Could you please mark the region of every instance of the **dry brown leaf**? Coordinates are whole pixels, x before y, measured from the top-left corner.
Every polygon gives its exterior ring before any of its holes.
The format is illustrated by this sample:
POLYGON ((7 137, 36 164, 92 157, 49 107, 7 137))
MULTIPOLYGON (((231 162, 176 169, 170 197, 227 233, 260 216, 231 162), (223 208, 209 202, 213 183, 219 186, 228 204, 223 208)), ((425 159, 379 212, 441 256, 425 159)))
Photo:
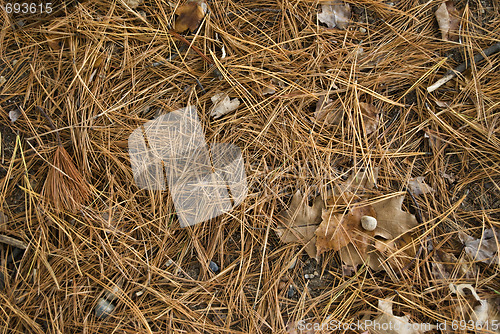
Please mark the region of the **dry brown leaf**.
POLYGON ((371 326, 369 326, 370 332, 384 334, 420 334, 435 329, 437 326, 426 323, 417 324, 419 323, 409 323, 409 316, 395 316, 393 313, 393 297, 391 298, 379 300, 378 305, 381 314, 376 317, 372 322, 371 326))
POLYGON ((342 261, 348 266, 355 267, 364 263, 369 267, 375 271, 379 271, 383 269, 382 264, 382 257, 378 253, 374 252, 375 248, 371 245, 367 246, 367 251, 365 254, 361 254, 359 250, 351 243, 339 250, 339 255, 342 261), (364 257, 360 256, 363 255, 364 257))
POLYGON ((338 102, 335 102, 331 99, 326 94, 319 97, 315 108, 314 117, 316 120, 324 122, 326 124, 335 125, 339 125, 344 115, 344 109, 340 106, 338 102))
POLYGON ((376 239, 374 243, 374 249, 378 251, 378 254, 376 253, 373 255, 379 255, 380 260, 381 258, 387 259, 388 264, 394 267, 402 268, 411 263, 411 261, 415 258, 417 250, 415 245, 413 241, 415 239, 413 235, 408 232, 395 240, 386 240, 379 238, 376 239))
POLYGON ((422 176, 418 176, 420 177, 413 178, 408 181, 408 186, 411 193, 416 196, 420 195, 434 192, 434 189, 425 182, 425 178, 422 176))
POLYGON ((460 14, 458 10, 454 6, 453 1, 446 1, 439 6, 435 13, 441 33, 443 40, 458 41, 458 32, 460 24, 460 14))
POLYGON ((324 203, 320 196, 315 199, 313 205, 309 206, 299 191, 297 191, 293 197, 288 209, 280 213, 278 218, 281 223, 277 230, 277 234, 282 242, 287 243, 298 242, 306 246, 305 250, 311 258, 316 258, 316 237, 315 232, 321 220, 322 211, 324 207, 324 203))
POLYGON ((347 246, 349 243, 353 243, 362 255, 366 254, 370 239, 375 232, 364 230, 361 225, 361 216, 370 216, 375 217, 376 213, 370 205, 364 206, 356 206, 350 209, 347 214, 332 214, 333 209, 327 210, 323 210, 322 221, 316 232, 317 239, 316 243, 317 253, 318 256, 324 252, 332 249, 338 251, 343 247, 347 246))
POLYGON ((189 1, 182 5, 177 8, 175 12, 178 16, 174 24, 174 30, 179 33, 183 33, 189 30, 191 32, 195 32, 198 28, 206 12, 207 8, 205 1, 189 1))
POLYGON ((406 233, 413 228, 418 225, 418 223, 414 215, 400 210, 404 199, 404 195, 392 197, 383 200, 372 205, 377 215, 378 224, 375 233, 376 236, 380 236, 386 239, 393 239, 406 233))
POLYGON ((364 130, 367 135, 372 133, 376 131, 379 125, 379 121, 380 119, 379 115, 380 113, 374 105, 362 102, 359 103, 359 104, 363 122, 364 126, 364 130))
POLYGON ((341 192, 332 196, 327 202, 328 208, 323 210, 322 217, 322 221, 316 232, 317 240, 316 242, 317 256, 329 250, 339 251, 348 245, 353 244, 355 250, 360 253, 361 258, 365 259, 367 256, 368 247, 375 231, 368 231, 363 229, 361 223, 361 217, 366 216, 371 216, 376 218, 376 213, 370 205, 357 205, 356 203, 360 198, 350 192, 341 192), (349 209, 346 214, 338 213, 340 207, 347 206, 349 209))
POLYGON ((340 29, 346 29, 349 23, 351 15, 351 10, 349 4, 344 3, 339 1, 328 1, 321 4, 321 13, 317 13, 317 17, 320 22, 326 24, 329 28, 333 28, 337 27, 340 29))
POLYGON ((477 239, 470 236, 464 233, 459 234, 460 239, 465 246, 464 251, 465 249, 466 254, 471 257, 474 261, 478 261, 490 264, 494 263, 498 265, 500 260, 499 257, 500 229, 485 229, 483 234, 481 238, 477 239))
POLYGON ((472 266, 465 263, 462 257, 459 261, 452 253, 445 252, 439 249, 434 252, 433 260, 434 260, 431 264, 431 272, 432 276, 436 279, 444 279, 446 280, 452 278, 463 278, 470 279, 475 277, 476 273, 475 267, 472 266))

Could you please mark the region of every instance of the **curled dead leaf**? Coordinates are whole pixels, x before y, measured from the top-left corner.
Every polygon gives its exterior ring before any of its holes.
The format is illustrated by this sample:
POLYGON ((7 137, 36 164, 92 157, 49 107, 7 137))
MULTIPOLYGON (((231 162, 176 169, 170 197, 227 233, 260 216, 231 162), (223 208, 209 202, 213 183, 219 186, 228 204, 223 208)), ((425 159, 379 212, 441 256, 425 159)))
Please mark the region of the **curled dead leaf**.
POLYGON ((174 30, 179 33, 183 33, 187 31, 194 32, 197 30, 204 16, 207 11, 207 6, 204 0, 195 0, 193 1, 189 1, 182 5, 177 8, 175 12, 178 16, 174 24, 174 30))
POLYGON ((278 218, 280 222, 276 232, 282 242, 287 243, 298 242, 306 246, 305 249, 308 255, 312 258, 316 258, 316 237, 315 232, 321 220, 322 211, 324 207, 323 201, 320 196, 315 199, 312 206, 309 206, 307 202, 303 197, 299 191, 297 191, 292 198, 289 208, 279 214, 278 218))
POLYGON ((464 233, 459 234, 460 239, 465 246, 464 250, 468 256, 474 260, 490 264, 500 264, 499 253, 500 229, 485 229, 483 234, 481 238, 477 239, 468 235, 464 233))

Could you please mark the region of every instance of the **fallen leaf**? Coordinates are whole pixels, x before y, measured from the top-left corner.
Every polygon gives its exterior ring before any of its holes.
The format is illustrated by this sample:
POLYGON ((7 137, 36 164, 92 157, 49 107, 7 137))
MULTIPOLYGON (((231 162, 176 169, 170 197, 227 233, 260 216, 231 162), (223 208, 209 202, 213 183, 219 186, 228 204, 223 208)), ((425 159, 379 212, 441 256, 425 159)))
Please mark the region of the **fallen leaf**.
POLYGON ((421 334, 433 330, 437 326, 426 323, 417 324, 419 323, 409 323, 410 319, 408 315, 402 316, 395 316, 393 313, 393 297, 388 299, 379 300, 378 307, 381 313, 372 322, 371 326, 366 326, 376 333, 385 334, 421 334))
POLYGON ((351 10, 349 5, 339 1, 330 1, 321 4, 321 13, 317 13, 317 17, 320 22, 326 24, 329 28, 333 28, 337 27, 340 29, 344 29, 348 26, 351 15, 351 10))
POLYGON ((410 233, 407 233, 394 240, 387 240, 380 238, 376 238, 374 244, 374 249, 379 252, 374 254, 379 256, 380 259, 384 259, 385 264, 401 269, 410 264, 415 257, 416 256, 417 250, 414 240, 416 236, 410 233))
POLYGON ((211 101, 215 104, 211 112, 211 116, 212 116, 216 119, 222 116, 235 110, 239 107, 240 101, 236 98, 231 100, 226 93, 218 93, 211 97, 211 101))
POLYGON ((418 223, 414 215, 400 210, 404 199, 404 195, 399 196, 394 196, 372 204, 377 216, 378 225, 375 231, 375 236, 380 236, 386 239, 393 239, 406 233, 413 228, 418 225, 418 223))
POLYGON ((468 289, 472 294, 474 298, 479 304, 475 306, 472 313, 468 312, 470 306, 465 309, 460 311, 465 314, 469 313, 469 319, 473 323, 475 328, 480 328, 488 326, 487 329, 492 328, 496 333, 500 333, 500 328, 492 326, 494 324, 498 324, 500 321, 500 316, 497 310, 495 305, 486 299, 480 299, 474 287, 470 284, 461 284, 457 285, 451 284, 450 283, 449 288, 451 292, 463 297, 467 297, 463 289, 468 289))
POLYGON ((359 103, 359 104, 363 122, 364 128, 364 130, 367 135, 372 133, 376 131, 379 125, 379 120, 380 120, 379 116, 380 112, 378 111, 374 105, 362 102, 359 103))
POLYGON ((464 251, 465 249, 466 254, 471 257, 474 261, 478 261, 490 264, 495 263, 500 264, 498 255, 500 239, 500 229, 495 230, 491 229, 485 229, 483 234, 481 238, 477 239, 470 236, 465 233, 460 233, 459 236, 460 239, 465 246, 464 251))
POLYGON ((340 107, 337 103, 332 100, 326 94, 319 97, 318 101, 317 101, 314 114, 314 118, 319 121, 322 121, 326 123, 331 125, 333 124, 338 125, 341 121, 344 114, 344 109, 340 107))
POLYGON ((469 264, 465 263, 462 258, 460 260, 456 258, 456 256, 451 253, 445 252, 439 249, 434 252, 433 259, 431 266, 431 274, 435 279, 442 280, 447 280, 451 278, 462 278, 471 279, 476 276, 476 272, 475 268, 469 264))
POLYGON ((144 0, 123 0, 125 4, 131 8, 131 9, 135 9, 136 8, 143 3, 144 0))
POLYGON ((446 1, 439 6, 435 13, 441 33, 442 39, 452 41, 458 41, 458 31, 460 23, 460 14, 454 6, 452 1, 446 1))
POLYGON ((434 192, 434 189, 427 184, 425 182, 425 178, 422 176, 418 176, 420 177, 413 178, 408 181, 408 186, 411 193, 416 196, 420 195, 434 192))
POLYGON ((367 249, 370 242, 370 238, 374 236, 374 231, 368 231, 363 229, 361 225, 361 217, 366 216, 371 216, 376 218, 376 213, 370 205, 361 206, 350 203, 357 198, 353 195, 344 193, 343 196, 335 196, 328 202, 334 204, 329 210, 323 210, 322 217, 322 221, 316 232, 317 239, 316 243, 317 253, 318 256, 324 252, 332 249, 337 251, 351 243, 355 245, 356 249, 360 252, 361 256, 365 258, 367 254, 367 249), (333 214, 337 210, 336 206, 342 203, 351 206, 350 210, 345 214, 333 214))
POLYGON ((207 7, 206 3, 202 0, 196 0, 194 1, 189 1, 182 5, 177 8, 175 12, 178 16, 175 21, 174 26, 174 30, 179 33, 183 33, 187 31, 195 32, 198 28, 204 16, 207 11, 207 7))
POLYGON ((454 174, 451 174, 453 173, 448 174, 444 172, 440 172, 439 174, 450 183, 450 184, 455 182, 456 180, 456 178, 454 174))
POLYGON ((278 218, 282 224, 277 230, 277 234, 282 242, 287 243, 298 242, 306 246, 305 249, 308 255, 312 258, 316 258, 316 237, 315 232, 321 220, 322 212, 324 205, 323 201, 320 196, 315 199, 312 206, 309 206, 299 191, 297 191, 292 198, 289 208, 279 214, 278 218))

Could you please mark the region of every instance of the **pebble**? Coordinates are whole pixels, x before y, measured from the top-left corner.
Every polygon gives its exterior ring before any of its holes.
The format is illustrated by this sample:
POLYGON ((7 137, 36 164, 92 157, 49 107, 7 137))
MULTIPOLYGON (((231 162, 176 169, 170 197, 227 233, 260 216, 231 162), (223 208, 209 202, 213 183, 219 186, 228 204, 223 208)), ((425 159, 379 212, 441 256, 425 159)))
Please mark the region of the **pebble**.
POLYGON ((360 27, 359 30, 361 33, 366 33, 367 30, 363 27, 360 27))
POLYGON ((293 297, 295 293, 295 289, 294 288, 292 285, 289 285, 288 291, 287 294, 288 298, 292 298, 293 297))
POLYGON ((310 275, 309 274, 305 274, 304 277, 305 279, 309 279, 310 277, 310 275))
POLYGON ((110 302, 109 302, 103 298, 100 298, 95 308, 95 313, 97 317, 97 318, 102 319, 106 318, 114 309, 116 307, 110 302))
POLYGON ((217 273, 219 271, 219 267, 214 261, 210 261, 209 266, 209 268, 212 272, 217 273))
POLYGON ((5 77, 4 76, 0 76, 0 86, 4 85, 7 81, 5 77))
POLYGON ((315 269, 314 274, 315 276, 319 276, 318 270, 317 272, 315 269))
POLYGON ((174 261, 170 259, 168 260, 167 261, 165 265, 167 266, 165 267, 167 267, 171 266, 174 262, 174 261))

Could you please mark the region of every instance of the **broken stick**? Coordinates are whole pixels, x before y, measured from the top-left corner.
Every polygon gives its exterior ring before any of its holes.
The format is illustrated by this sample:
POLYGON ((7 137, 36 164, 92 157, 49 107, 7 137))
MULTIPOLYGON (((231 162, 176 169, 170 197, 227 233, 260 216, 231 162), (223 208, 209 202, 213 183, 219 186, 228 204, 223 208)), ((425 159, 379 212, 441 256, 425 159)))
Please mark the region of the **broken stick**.
MULTIPOLYGON (((432 92, 452 79, 459 73, 462 73, 470 66, 471 62, 464 62, 455 68, 455 69, 447 71, 443 77, 427 88, 428 93, 432 92)), ((500 42, 495 44, 484 50, 480 53, 477 53, 474 57, 472 61, 473 63, 477 63, 483 60, 484 58, 494 54, 500 51, 500 42)))

